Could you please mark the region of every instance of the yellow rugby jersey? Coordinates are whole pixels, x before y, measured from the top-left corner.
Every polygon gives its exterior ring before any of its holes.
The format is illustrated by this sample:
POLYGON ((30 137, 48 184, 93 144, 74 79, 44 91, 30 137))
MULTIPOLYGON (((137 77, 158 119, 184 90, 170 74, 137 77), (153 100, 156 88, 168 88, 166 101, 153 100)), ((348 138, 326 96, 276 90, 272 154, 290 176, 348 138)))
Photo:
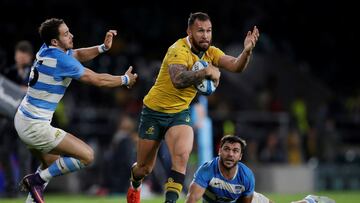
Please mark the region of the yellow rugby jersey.
MULTIPOLYGON (((197 92, 193 85, 186 88, 180 89, 175 88, 171 80, 168 68, 169 64, 178 64, 185 65, 189 71, 195 62, 200 58, 191 51, 190 43, 187 37, 178 40, 169 48, 164 58, 158 75, 155 83, 145 97, 143 101, 145 105, 151 109, 159 112, 168 113, 175 113, 179 112, 188 108, 191 102, 196 95, 197 92)), ((201 59, 218 67, 219 58, 225 54, 219 49, 213 46, 210 46, 208 50, 204 54, 201 59)))

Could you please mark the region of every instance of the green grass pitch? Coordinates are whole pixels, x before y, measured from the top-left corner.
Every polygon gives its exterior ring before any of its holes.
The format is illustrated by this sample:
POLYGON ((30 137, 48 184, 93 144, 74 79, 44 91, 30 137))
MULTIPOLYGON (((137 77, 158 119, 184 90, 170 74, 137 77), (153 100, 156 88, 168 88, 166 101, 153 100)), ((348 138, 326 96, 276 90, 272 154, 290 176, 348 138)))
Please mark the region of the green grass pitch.
MULTIPOLYGON (((45 199, 46 203, 126 203, 126 200, 124 196, 116 196, 98 197, 82 195, 68 195, 50 194, 46 194, 45 199)), ((319 195, 324 195, 329 197, 333 199, 338 203, 355 203, 360 202, 360 191, 327 191, 323 192, 316 192, 312 194, 319 195)), ((292 201, 301 199, 308 194, 285 194, 263 193, 277 203, 289 203, 292 201)), ((25 198, 16 198, 14 199, 0 198, 0 203, 23 203, 25 198)), ((145 199, 140 202, 144 203, 163 203, 163 197, 157 197, 150 199, 145 199)), ((184 203, 184 197, 177 202, 179 203, 184 203)))

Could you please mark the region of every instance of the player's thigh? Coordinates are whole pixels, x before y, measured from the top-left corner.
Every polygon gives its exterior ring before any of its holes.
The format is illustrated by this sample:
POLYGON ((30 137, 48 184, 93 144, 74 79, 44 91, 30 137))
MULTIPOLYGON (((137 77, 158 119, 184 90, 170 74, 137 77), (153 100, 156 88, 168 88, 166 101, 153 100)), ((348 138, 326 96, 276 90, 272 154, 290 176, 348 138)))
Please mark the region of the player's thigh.
POLYGON ((158 150, 161 142, 164 136, 166 123, 168 114, 152 110, 148 107, 144 106, 142 110, 140 120, 138 132, 139 134, 139 138, 137 146, 137 166, 143 168, 141 167, 146 167, 151 170, 154 166, 158 150))
POLYGON ((22 142, 26 144, 29 149, 34 149, 41 152, 41 153, 46 154, 53 149, 63 140, 67 133, 64 130, 51 126, 49 121, 45 121, 41 120, 31 119, 19 113, 17 113, 14 120, 15 127, 19 137, 22 141, 22 142))
POLYGON ((142 167, 146 166, 151 168, 152 169, 155 163, 156 158, 158 150, 160 145, 160 141, 155 140, 145 139, 140 138, 138 141, 137 146, 137 163, 138 167, 142 167))
POLYGON ((165 140, 169 149, 169 151, 172 157, 182 155, 186 155, 190 154, 193 146, 193 142, 194 136, 192 127, 188 125, 177 125, 170 127, 167 131, 165 136, 165 140))
POLYGON ((63 139, 54 149, 50 151, 51 154, 62 155, 70 156, 78 159, 82 161, 85 161, 85 163, 90 162, 93 160, 94 153, 92 148, 80 139, 69 133, 67 133, 67 134, 63 139))
POLYGON ((144 107, 142 110, 140 120, 138 132, 139 133, 139 137, 144 140, 151 140, 155 141, 160 142, 164 137, 166 126, 168 126, 168 120, 169 114, 155 111, 150 109, 151 108, 144 107))

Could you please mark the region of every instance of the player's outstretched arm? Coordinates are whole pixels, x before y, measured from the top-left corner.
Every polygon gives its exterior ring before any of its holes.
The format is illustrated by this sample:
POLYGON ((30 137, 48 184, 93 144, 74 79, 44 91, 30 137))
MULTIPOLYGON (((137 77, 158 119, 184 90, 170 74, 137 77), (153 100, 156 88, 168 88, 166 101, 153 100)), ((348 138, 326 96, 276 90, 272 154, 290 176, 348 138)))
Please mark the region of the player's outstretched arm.
POLYGON ((202 197, 205 192, 205 188, 203 188, 194 182, 193 181, 190 185, 190 188, 187 195, 185 203, 195 203, 202 198, 202 197))
POLYGON ((131 88, 134 84, 135 83, 137 78, 137 74, 136 73, 132 73, 132 67, 131 65, 124 75, 120 76, 115 76, 110 74, 104 73, 97 73, 85 67, 84 74, 80 77, 80 81, 89 84, 94 85, 100 87, 115 87, 123 85, 128 86, 126 87, 131 88))
POLYGON ((81 62, 83 62, 91 60, 100 54, 110 49, 112 46, 113 37, 117 35, 117 31, 115 30, 109 30, 106 34, 104 41, 105 42, 101 45, 84 48, 74 49, 73 52, 73 56, 78 60, 81 62))
POLYGON ((226 55, 222 56, 219 61, 219 67, 228 70, 232 72, 241 72, 246 69, 251 57, 252 51, 256 44, 260 35, 258 29, 255 25, 252 31, 248 31, 246 37, 244 41, 244 48, 241 54, 236 58, 232 56, 226 55))

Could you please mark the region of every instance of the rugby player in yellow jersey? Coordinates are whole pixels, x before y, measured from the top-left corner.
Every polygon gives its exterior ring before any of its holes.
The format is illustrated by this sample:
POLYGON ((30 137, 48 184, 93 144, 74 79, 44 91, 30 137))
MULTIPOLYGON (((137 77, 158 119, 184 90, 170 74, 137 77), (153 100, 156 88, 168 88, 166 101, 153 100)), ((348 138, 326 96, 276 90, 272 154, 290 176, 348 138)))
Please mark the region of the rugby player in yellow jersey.
POLYGON ((187 163, 193 144, 193 130, 190 122, 189 105, 197 93, 194 85, 200 83, 205 77, 214 80, 216 87, 219 83, 220 73, 219 68, 234 72, 242 72, 247 66, 253 49, 259 37, 259 32, 255 25, 252 31, 248 31, 244 41, 244 48, 241 54, 236 58, 232 56, 226 55, 219 49, 211 45, 212 35, 212 25, 209 17, 206 13, 199 12, 190 14, 188 21, 187 37, 180 39, 170 46, 163 61, 157 78, 155 83, 143 100, 144 104, 141 114, 139 129, 139 138, 137 149, 137 161, 131 169, 130 186, 127 195, 127 202, 136 203, 140 202, 140 191, 142 179, 151 172, 154 166, 157 154, 161 142, 164 138, 171 156, 172 166, 170 174, 165 185, 165 203, 171 203, 176 202, 182 190, 182 186, 184 181, 187 163), (194 63, 201 58, 209 63, 209 67, 205 69, 197 71, 192 71, 191 69, 194 63))

